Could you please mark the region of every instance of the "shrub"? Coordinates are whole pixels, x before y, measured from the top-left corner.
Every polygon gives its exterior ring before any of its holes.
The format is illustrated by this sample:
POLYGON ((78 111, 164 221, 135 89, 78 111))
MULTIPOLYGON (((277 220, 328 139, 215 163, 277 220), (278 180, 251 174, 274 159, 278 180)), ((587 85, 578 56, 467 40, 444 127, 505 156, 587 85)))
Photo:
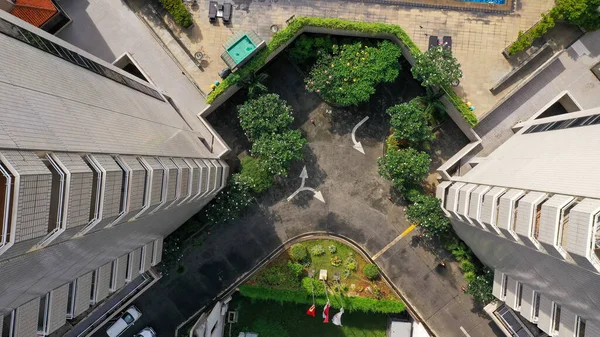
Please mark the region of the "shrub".
POLYGON ((343 261, 342 259, 337 256, 335 256, 331 258, 330 263, 331 265, 336 267, 342 265, 343 261))
POLYGON ((467 288, 466 293, 471 295, 474 299, 476 301, 484 305, 494 300, 495 297, 492 295, 493 281, 493 272, 489 268, 485 268, 482 271, 471 280, 470 280, 467 288))
POLYGON ((460 69, 460 65, 456 59, 452 54, 451 49, 440 45, 431 48, 424 53, 416 57, 416 61, 411 70, 414 77, 421 82, 422 85, 426 87, 447 86, 458 83, 463 74, 460 69))
POLYGON ((311 246, 310 251, 311 255, 316 256, 320 256, 324 254, 325 252, 325 250, 323 246, 321 245, 316 245, 312 247, 311 246))
POLYGON ((265 170, 264 166, 260 163, 260 159, 255 158, 250 156, 247 156, 241 160, 241 171, 237 177, 238 181, 244 184, 257 193, 260 193, 267 189, 272 185, 274 181, 273 177, 270 173, 265 170))
POLYGON ((523 51, 527 49, 532 45, 534 41, 546 34, 548 30, 554 27, 555 23, 554 18, 550 15, 542 14, 542 19, 529 29, 525 32, 519 31, 517 39, 509 46, 508 51, 509 55, 513 55, 519 52, 523 51))
POLYGON ((305 260, 308 256, 306 247, 302 244, 296 244, 291 247, 290 251, 290 255, 293 260, 297 261, 301 261, 305 260))
POLYGON ((288 50, 288 54, 292 62, 299 64, 309 63, 309 61, 315 60, 322 53, 330 53, 332 49, 335 39, 329 35, 321 36, 312 36, 303 34, 295 40, 288 50))
POLYGON ((474 264, 471 261, 467 260, 463 260, 461 263, 461 268, 465 273, 470 272, 475 272, 476 269, 474 264))
POLYGON ((302 264, 295 262, 288 261, 288 267, 290 271, 290 273, 296 277, 300 277, 303 271, 303 268, 302 264))
POLYGON ((303 158, 303 149, 307 142, 297 130, 289 130, 279 134, 272 135, 269 137, 263 137, 257 140, 253 143, 251 151, 252 155, 260 158, 260 163, 266 171, 273 175, 287 176, 288 171, 292 160, 299 160, 303 158))
POLYGON ((375 91, 375 85, 384 82, 393 82, 399 73, 399 64, 398 60, 401 54, 401 49, 390 41, 382 41, 375 47, 364 46, 361 42, 339 46, 333 45, 332 54, 321 54, 306 80, 306 90, 318 93, 327 101, 337 105, 349 106, 368 101, 370 97, 375 91))
POLYGON ((356 271, 357 267, 355 263, 347 263, 346 266, 347 270, 352 271, 356 271))
POLYGON ((254 200, 250 192, 250 187, 240 178, 239 174, 234 174, 228 181, 227 185, 222 191, 221 190, 205 209, 205 215, 208 221, 213 224, 219 224, 228 222, 237 219, 243 215, 248 207, 254 200))
POLYGON ((259 318, 252 323, 252 331, 256 331, 260 332, 260 337, 289 337, 288 331, 279 323, 271 320, 267 320, 262 318, 259 318))
POLYGON ((311 295, 312 296, 314 290, 314 295, 317 296, 324 296, 326 291, 324 283, 321 281, 313 278, 307 277, 306 277, 302 279, 302 287, 306 293, 311 295))
POLYGON ((254 99, 249 100, 237 107, 239 120, 241 126, 250 141, 255 141, 264 136, 270 136, 274 134, 281 133, 288 129, 293 120, 292 113, 292 108, 276 94, 266 94, 254 99))
MULTIPOLYGON (((342 303, 346 312, 359 311, 363 312, 382 313, 392 314, 393 313, 400 313, 405 310, 405 306, 403 302, 395 300, 378 300, 362 297, 348 297, 340 295, 340 300, 335 300, 330 303, 333 308, 339 309, 342 303)), ((311 292, 306 291, 306 289, 298 290, 285 290, 246 285, 240 285, 239 290, 241 295, 248 298, 262 300, 266 300, 304 304, 313 304, 311 292)), ((318 306, 323 306, 327 301, 323 294, 318 297, 314 300, 318 306)), ((322 282, 313 279, 313 282, 319 282, 323 288, 322 282)))
POLYGON ((179 0, 159 0, 163 6, 170 14, 173 18, 176 23, 184 28, 189 28, 193 24, 193 20, 191 15, 188 11, 183 2, 179 0))
POLYGON ((412 144, 418 144, 427 141, 432 140, 434 136, 427 117, 420 103, 415 100, 413 100, 407 103, 404 103, 388 108, 386 112, 391 117, 390 124, 394 131, 393 136, 398 140, 406 140, 412 144))
POLYGON ((412 199, 414 203, 408 206, 406 214, 409 221, 420 225, 424 229, 433 236, 440 237, 450 233, 452 229, 449 221, 440 206, 440 200, 433 196, 422 194, 420 196, 416 196, 412 199))
POLYGON ((370 280, 374 280, 378 278, 380 273, 379 268, 374 264, 367 264, 363 269, 363 274, 370 280))
POLYGON ((337 249, 335 245, 330 245, 329 244, 328 249, 331 254, 335 254, 337 251, 337 249))
POLYGON ((457 109, 462 116, 468 124, 472 127, 476 126, 478 123, 477 117, 475 116, 473 112, 451 88, 443 87, 442 88, 451 102, 457 109))
POLYGON ((378 173, 383 177, 391 181, 396 187, 402 191, 409 185, 414 185, 420 183, 426 177, 429 172, 430 158, 427 153, 418 151, 412 148, 403 149, 399 149, 395 147, 388 147, 385 156, 378 159, 378 173))

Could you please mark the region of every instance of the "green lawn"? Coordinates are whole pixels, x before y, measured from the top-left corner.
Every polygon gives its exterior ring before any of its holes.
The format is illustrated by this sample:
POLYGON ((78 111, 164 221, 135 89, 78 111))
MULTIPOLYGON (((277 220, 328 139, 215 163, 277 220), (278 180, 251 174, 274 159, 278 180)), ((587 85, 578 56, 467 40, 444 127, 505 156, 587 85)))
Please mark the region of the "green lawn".
MULTIPOLYGON (((238 336, 241 331, 247 332, 249 331, 259 333, 259 337, 341 337, 345 336, 352 337, 386 337, 387 315, 357 312, 345 312, 342 317, 342 327, 330 323, 324 324, 321 318, 323 307, 318 305, 316 317, 305 315, 309 305, 301 305, 268 301, 251 300, 237 295, 230 304, 229 310, 238 310, 238 323, 232 326, 232 336, 238 336)), ((338 311, 333 309, 330 312, 330 318, 338 311)), ((229 333, 227 325, 225 335, 229 333)))

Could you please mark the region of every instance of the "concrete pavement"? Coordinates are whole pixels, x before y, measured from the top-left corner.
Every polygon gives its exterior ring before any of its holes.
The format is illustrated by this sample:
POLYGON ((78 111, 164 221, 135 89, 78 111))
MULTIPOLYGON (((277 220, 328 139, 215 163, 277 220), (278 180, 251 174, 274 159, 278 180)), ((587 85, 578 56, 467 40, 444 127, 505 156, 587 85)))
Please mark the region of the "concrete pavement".
MULTIPOLYGON (((377 98, 353 111, 333 109, 302 89, 302 80, 295 71, 281 71, 285 64, 274 64, 275 70, 281 76, 270 76, 268 86, 289 102, 294 108, 295 126, 300 128, 309 141, 303 163, 295 163, 288 177, 282 179, 257 201, 245 217, 235 222, 215 227, 202 246, 191 251, 181 262, 187 267, 183 274, 172 273, 135 303, 146 313, 131 331, 136 331, 151 324, 160 335, 172 334, 174 328, 284 242, 300 234, 316 231, 332 232, 351 238, 372 256, 386 247, 410 226, 404 215, 405 204, 396 195, 389 201, 391 185, 377 175, 377 158, 382 155, 384 141, 388 126, 383 114, 385 108, 398 102, 405 101, 419 94, 421 89, 406 77, 393 84, 396 93, 382 87, 377 98), (301 180, 299 176, 304 164, 307 168, 309 177, 305 184, 323 192, 325 203, 314 199, 311 193, 302 193, 289 202, 285 199, 298 188, 301 180), (354 125, 366 115, 371 117, 359 130, 356 135, 365 149, 364 155, 352 148, 351 131, 354 125), (299 85, 298 91, 289 89, 299 85)), ((416 311, 440 337, 464 337, 461 327, 473 337, 487 337, 496 335, 488 319, 481 315, 469 296, 462 293, 460 287, 465 284, 458 265, 446 252, 419 241, 415 230, 386 249, 376 261, 416 311), (446 268, 439 270, 438 264, 441 259, 446 261, 446 268)), ((241 143, 235 137, 244 135, 230 122, 235 116, 235 103, 229 103, 208 119, 230 144, 241 143)), ((454 136, 461 133, 452 123, 445 123, 432 150, 436 163, 448 157, 438 154, 453 153, 451 148, 440 149, 439 145, 450 144, 458 149, 468 141, 454 136)))

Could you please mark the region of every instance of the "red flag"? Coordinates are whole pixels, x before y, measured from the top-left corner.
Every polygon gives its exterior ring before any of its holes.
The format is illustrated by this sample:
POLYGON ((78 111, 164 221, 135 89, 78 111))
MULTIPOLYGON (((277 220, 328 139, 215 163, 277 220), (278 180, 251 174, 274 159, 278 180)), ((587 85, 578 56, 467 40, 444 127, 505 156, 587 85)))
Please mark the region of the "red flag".
POLYGON ((327 302, 323 310, 323 319, 324 319, 323 323, 328 323, 329 321, 329 314, 330 304, 331 303, 327 302))
POLYGON ((315 317, 316 313, 316 308, 314 304, 307 310, 306 314, 310 316, 315 317))

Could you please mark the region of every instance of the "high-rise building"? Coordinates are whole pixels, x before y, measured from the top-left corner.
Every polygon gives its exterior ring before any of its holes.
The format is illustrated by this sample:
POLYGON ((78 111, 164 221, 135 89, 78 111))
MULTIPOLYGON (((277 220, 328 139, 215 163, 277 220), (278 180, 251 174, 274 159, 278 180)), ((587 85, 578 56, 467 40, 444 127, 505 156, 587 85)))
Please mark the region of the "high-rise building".
MULTIPOLYGON (((498 315, 512 315, 515 311, 525 320, 537 325, 539 329, 551 336, 572 337, 600 336, 600 184, 595 176, 600 152, 600 107, 531 120, 518 125, 519 131, 488 155, 472 161, 473 167, 465 174, 453 176, 451 180, 444 181, 438 186, 437 194, 457 233, 485 264, 495 269, 493 295, 510 308, 501 310, 498 315)), ((514 320, 512 316, 507 319, 507 324, 514 320)), ((518 336, 530 336, 524 333, 518 336)))
POLYGON ((68 318, 76 317, 139 277, 161 261, 163 238, 201 209, 225 184, 228 174, 228 165, 219 158, 228 151, 227 146, 205 121, 188 123, 173 101, 152 84, 63 41, 0 10, 0 337, 28 337, 51 334, 63 325, 68 318))

